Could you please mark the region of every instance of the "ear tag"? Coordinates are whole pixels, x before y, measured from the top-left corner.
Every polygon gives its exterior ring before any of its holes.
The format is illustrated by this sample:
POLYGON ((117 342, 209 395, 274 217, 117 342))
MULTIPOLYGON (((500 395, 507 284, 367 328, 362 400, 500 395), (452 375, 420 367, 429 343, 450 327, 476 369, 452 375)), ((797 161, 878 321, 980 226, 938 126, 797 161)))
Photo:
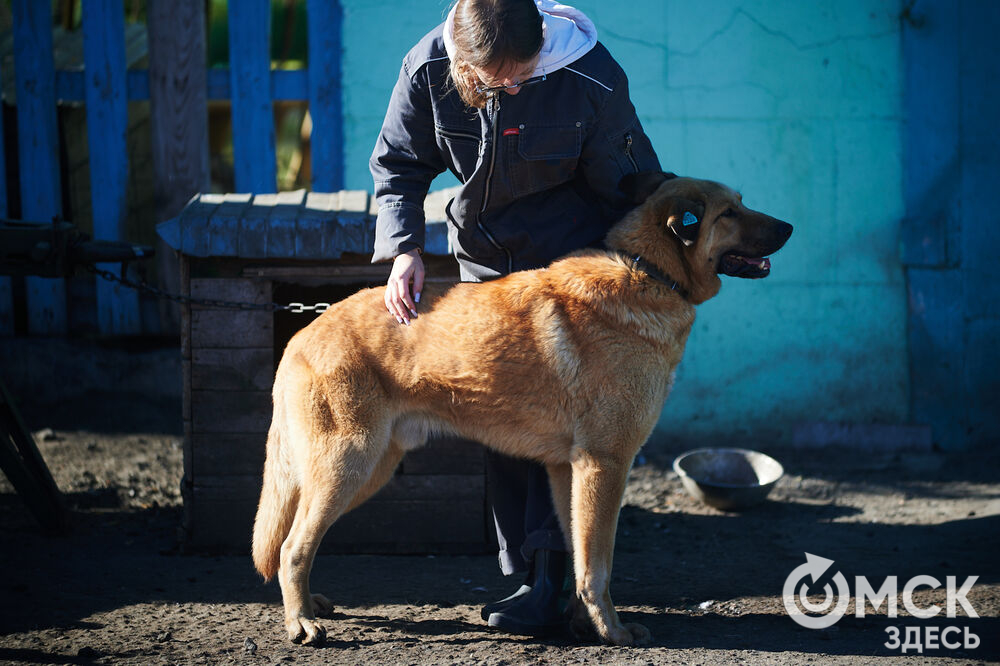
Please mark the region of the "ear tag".
POLYGON ((693 225, 698 223, 699 221, 695 215, 688 211, 686 211, 683 216, 682 223, 683 226, 688 226, 693 225))

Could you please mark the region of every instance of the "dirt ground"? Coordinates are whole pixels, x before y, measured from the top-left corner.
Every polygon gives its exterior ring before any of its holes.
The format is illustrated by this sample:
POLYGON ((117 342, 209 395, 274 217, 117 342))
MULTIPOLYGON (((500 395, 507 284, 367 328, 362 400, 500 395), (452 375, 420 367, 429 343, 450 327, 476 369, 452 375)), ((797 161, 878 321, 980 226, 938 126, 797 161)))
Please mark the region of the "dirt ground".
MULTIPOLYGON (((543 640, 493 633, 479 620, 480 605, 508 594, 521 582, 499 576, 494 556, 319 556, 311 583, 336 603, 325 646, 317 649, 290 644, 284 634, 278 586, 262 584, 247 555, 211 556, 184 553, 178 542, 182 449, 174 405, 142 405, 118 398, 25 416, 70 507, 73 530, 66 536, 44 536, 4 478, 0 477, 0 569, 0 663, 9 664, 762 664, 979 663, 1000 658, 1000 448, 990 452, 877 454, 839 451, 766 450, 784 463, 787 472, 766 503, 743 513, 719 512, 688 498, 669 464, 680 448, 663 443, 649 446, 632 472, 619 525, 612 593, 624 620, 646 624, 654 638, 648 647, 622 648, 575 642, 571 637, 543 640), (802 629, 783 609, 780 592, 787 576, 805 560, 805 551, 831 559, 850 582, 862 574, 876 589, 886 576, 896 575, 900 584, 921 573, 938 578, 980 576, 966 598, 980 617, 916 619, 899 606, 899 618, 888 619, 885 606, 861 619, 850 612, 829 630, 802 629), (978 647, 902 652, 886 647, 888 626, 941 632, 950 627, 967 628, 982 640, 978 647)), ((918 606, 945 605, 945 590, 922 588, 913 595, 918 606)))

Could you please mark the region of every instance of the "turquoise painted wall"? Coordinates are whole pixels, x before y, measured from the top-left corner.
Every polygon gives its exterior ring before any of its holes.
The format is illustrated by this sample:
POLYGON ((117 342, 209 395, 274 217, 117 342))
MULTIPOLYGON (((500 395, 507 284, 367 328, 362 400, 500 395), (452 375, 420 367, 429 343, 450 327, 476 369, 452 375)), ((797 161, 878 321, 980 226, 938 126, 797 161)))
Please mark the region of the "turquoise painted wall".
MULTIPOLYGON (((793 223, 797 229, 786 247, 774 258, 772 276, 760 282, 725 278, 721 295, 701 306, 677 380, 658 427, 658 437, 713 435, 787 438, 797 422, 903 423, 908 420, 907 300, 898 247, 898 224, 903 215, 901 135, 902 71, 898 0, 846 0, 815 2, 760 0, 635 0, 625 3, 580 0, 574 4, 596 21, 600 37, 629 74, 633 100, 665 168, 682 174, 722 181, 742 191, 746 204, 793 223)), ((347 188, 372 189, 367 164, 402 57, 411 45, 445 16, 450 3, 344 0, 344 98, 347 188)), ((764 444, 756 440, 734 439, 735 444, 764 444)))

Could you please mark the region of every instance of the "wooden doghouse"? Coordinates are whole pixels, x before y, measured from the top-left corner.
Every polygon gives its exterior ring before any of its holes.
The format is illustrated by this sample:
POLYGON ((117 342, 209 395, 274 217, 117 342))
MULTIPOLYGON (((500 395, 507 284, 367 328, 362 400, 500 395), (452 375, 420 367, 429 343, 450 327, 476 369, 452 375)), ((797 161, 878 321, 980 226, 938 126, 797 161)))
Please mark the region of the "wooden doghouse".
MULTIPOLYGON (((370 265, 375 217, 367 192, 309 193, 298 191, 264 195, 198 195, 176 218, 160 225, 157 232, 180 255, 182 294, 193 299, 256 304, 333 303, 363 288, 384 285, 390 265, 370 265)), ((288 339, 317 315, 191 303, 182 307, 182 344, 184 383, 184 522, 187 544, 194 549, 245 551, 249 547, 271 414, 271 390, 274 372, 288 339)), ((366 504, 336 522, 323 544, 326 551, 389 553, 450 552, 482 552, 490 543, 493 525, 487 521, 483 451, 478 444, 441 439, 407 455, 391 482, 366 504)), ((457 265, 448 251, 443 209, 451 193, 443 191, 428 196, 425 259, 429 281, 458 281, 457 265)))

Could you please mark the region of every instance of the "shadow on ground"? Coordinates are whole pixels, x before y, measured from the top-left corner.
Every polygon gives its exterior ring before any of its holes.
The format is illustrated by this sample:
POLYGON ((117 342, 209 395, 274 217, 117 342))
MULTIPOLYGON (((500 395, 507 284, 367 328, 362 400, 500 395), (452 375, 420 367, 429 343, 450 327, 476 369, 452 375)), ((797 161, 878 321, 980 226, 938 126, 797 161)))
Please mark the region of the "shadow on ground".
MULTIPOLYGON (((803 655, 854 656, 860 664, 875 656, 900 654, 885 647, 887 626, 966 627, 983 640, 976 650, 937 650, 933 654, 976 660, 1000 656, 996 637, 1000 635, 1000 485, 996 480, 998 456, 936 453, 871 455, 771 450, 785 465, 786 475, 767 502, 740 514, 707 509, 685 495, 669 467, 672 453, 648 451, 645 463, 634 468, 620 522, 611 592, 625 622, 643 622, 653 632, 650 661, 663 650, 681 660, 713 660, 723 653, 743 662, 758 654, 788 654, 792 664, 803 655), (785 614, 780 597, 786 576, 804 561, 807 552, 831 559, 850 582, 862 575, 877 586, 886 576, 896 576, 901 584, 913 576, 980 577, 968 597, 981 618, 889 619, 883 610, 862 619, 847 615, 830 630, 801 629, 785 614)), ((263 585, 247 554, 205 555, 185 553, 177 541, 182 509, 177 502, 143 508, 127 503, 127 488, 110 485, 67 494, 73 528, 67 536, 42 535, 16 495, 0 492, 0 566, 8 574, 0 584, 0 662, 32 663, 142 663, 162 649, 175 661, 224 661, 238 657, 244 636, 256 636, 264 655, 323 661, 349 652, 358 661, 381 661, 398 652, 398 662, 450 663, 468 653, 473 660, 508 654, 513 661, 564 657, 581 647, 570 638, 525 639, 488 632, 477 616, 480 605, 506 595, 520 582, 500 577, 493 556, 383 556, 321 555, 315 565, 311 585, 336 603, 326 650, 312 651, 286 643, 281 626, 280 594, 275 584, 263 585), (95 637, 75 652, 62 649, 66 635, 95 637)), ((923 590, 917 605, 944 604, 944 590, 923 590)), ((138 405, 130 423, 141 429, 143 422, 138 405)))

